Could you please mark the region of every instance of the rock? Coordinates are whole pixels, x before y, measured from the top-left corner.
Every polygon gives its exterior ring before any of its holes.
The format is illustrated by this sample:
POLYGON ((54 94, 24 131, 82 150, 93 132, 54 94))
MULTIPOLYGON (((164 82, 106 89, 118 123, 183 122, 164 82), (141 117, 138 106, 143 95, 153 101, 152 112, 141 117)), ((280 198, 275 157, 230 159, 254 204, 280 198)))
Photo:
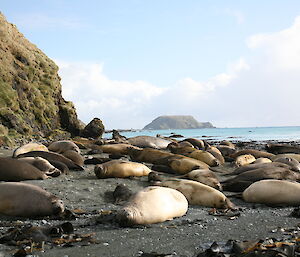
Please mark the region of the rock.
POLYGON ((25 38, 18 30, 16 26, 7 22, 3 14, 0 12, 0 125, 8 129, 8 133, 12 139, 20 137, 25 137, 29 138, 36 137, 45 137, 53 131, 58 130, 67 131, 73 136, 79 135, 80 129, 80 124, 73 103, 64 100, 61 93, 61 89, 60 78, 58 74, 58 66, 39 49, 25 38))
POLYGON ((104 126, 101 120, 97 118, 95 118, 82 130, 81 135, 83 137, 90 138, 96 138, 94 139, 101 137, 104 132, 104 126))
POLYGON ((142 129, 146 130, 150 130, 169 129, 188 129, 207 128, 213 128, 214 126, 209 122, 198 122, 194 117, 187 115, 180 115, 174 116, 176 115, 172 116, 160 116, 147 125, 142 129))

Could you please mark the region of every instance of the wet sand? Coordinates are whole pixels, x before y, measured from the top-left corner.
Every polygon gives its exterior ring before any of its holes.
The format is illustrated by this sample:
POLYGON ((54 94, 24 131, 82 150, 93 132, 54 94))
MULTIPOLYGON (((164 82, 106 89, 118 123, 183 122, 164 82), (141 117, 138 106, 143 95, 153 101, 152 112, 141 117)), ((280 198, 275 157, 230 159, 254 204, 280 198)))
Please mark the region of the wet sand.
MULTIPOLYGON (((98 240, 98 244, 79 245, 75 244, 71 247, 53 246, 46 244, 44 252, 38 251, 33 252, 34 256, 111 256, 140 256, 144 253, 156 252, 162 254, 172 254, 176 256, 185 256, 190 257, 195 256, 202 250, 210 246, 212 242, 225 242, 230 239, 237 240, 254 240, 269 237, 280 239, 285 237, 285 228, 294 228, 298 225, 299 219, 288 216, 294 208, 274 208, 261 205, 248 204, 236 198, 231 198, 232 202, 241 207, 240 216, 232 220, 227 217, 210 215, 211 208, 190 206, 188 212, 185 216, 163 223, 146 226, 142 226, 131 228, 122 228, 115 224, 100 224, 97 220, 100 211, 117 210, 122 206, 113 204, 107 195, 107 191, 113 191, 119 183, 127 185, 134 193, 148 185, 147 178, 129 179, 97 179, 93 173, 94 165, 85 165, 85 171, 71 171, 69 175, 62 175, 53 179, 25 182, 31 184, 38 185, 61 198, 64 202, 66 207, 71 210, 78 209, 84 210, 86 214, 77 215, 76 220, 71 220, 76 232, 81 234, 90 233, 95 233, 93 237, 98 240)), ((62 220, 38 219, 22 219, 1 216, 0 232, 4 232, 14 224, 54 225, 62 223, 62 220)), ((0 256, 10 256, 17 247, 0 244, 0 256)), ((10 155, 12 151, 1 150, 1 156, 10 155)), ((232 169, 227 163, 224 170, 228 171, 232 169)), ((225 177, 219 172, 221 180, 225 177)), ((226 196, 233 193, 225 192, 226 196)))

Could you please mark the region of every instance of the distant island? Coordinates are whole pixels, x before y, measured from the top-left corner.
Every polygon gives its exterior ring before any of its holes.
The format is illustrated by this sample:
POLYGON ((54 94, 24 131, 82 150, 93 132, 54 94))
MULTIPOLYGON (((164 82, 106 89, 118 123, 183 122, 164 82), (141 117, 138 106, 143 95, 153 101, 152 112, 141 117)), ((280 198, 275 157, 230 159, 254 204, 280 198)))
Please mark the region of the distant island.
POLYGON ((193 116, 187 115, 167 115, 163 116, 160 116, 155 119, 150 123, 143 128, 145 130, 153 130, 172 129, 189 129, 210 128, 214 128, 214 126, 209 122, 198 122, 193 116))

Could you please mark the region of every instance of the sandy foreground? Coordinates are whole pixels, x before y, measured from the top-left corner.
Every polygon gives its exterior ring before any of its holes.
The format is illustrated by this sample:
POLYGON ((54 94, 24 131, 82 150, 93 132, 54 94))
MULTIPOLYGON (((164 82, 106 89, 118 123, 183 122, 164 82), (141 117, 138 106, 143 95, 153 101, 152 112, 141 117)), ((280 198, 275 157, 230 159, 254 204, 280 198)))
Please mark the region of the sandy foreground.
MULTIPOLYGON (((240 215, 231 218, 227 216, 216 216, 210 214, 211 208, 190 206, 188 212, 185 216, 163 223, 146 226, 142 226, 131 228, 124 228, 114 224, 97 222, 101 211, 118 210, 122 206, 113 204, 109 196, 116 186, 121 183, 127 185, 134 193, 148 185, 147 178, 131 179, 97 179, 93 171, 95 165, 85 165, 85 171, 71 171, 69 175, 63 175, 47 180, 25 181, 31 184, 38 185, 61 198, 69 210, 81 209, 84 213, 76 215, 76 220, 70 220, 75 229, 75 233, 84 234, 93 233, 93 239, 97 239, 97 243, 73 244, 69 247, 45 245, 45 251, 34 250, 32 255, 37 256, 111 256, 140 256, 144 253, 156 252, 160 254, 172 254, 172 256, 183 256, 192 257, 210 246, 214 241, 224 243, 229 239, 238 240, 253 240, 271 238, 281 239, 287 236, 290 230, 296 231, 299 219, 289 216, 294 208, 275 208, 259 205, 247 204, 237 198, 231 198, 232 202, 241 207, 240 215)), ((12 218, 1 216, 0 221, 0 233, 4 232, 17 224, 52 225, 63 223, 63 220, 53 220, 46 217, 39 219, 28 219, 12 218)), ((11 256, 19 247, 0 244, 0 256, 11 256)), ((10 156, 12 151, 6 150, 0 150, 0 156, 10 156)), ((229 172, 232 168, 227 164, 223 170, 229 172)), ((223 174, 219 172, 220 180, 224 179, 223 174)), ((227 196, 233 193, 225 192, 227 196)))

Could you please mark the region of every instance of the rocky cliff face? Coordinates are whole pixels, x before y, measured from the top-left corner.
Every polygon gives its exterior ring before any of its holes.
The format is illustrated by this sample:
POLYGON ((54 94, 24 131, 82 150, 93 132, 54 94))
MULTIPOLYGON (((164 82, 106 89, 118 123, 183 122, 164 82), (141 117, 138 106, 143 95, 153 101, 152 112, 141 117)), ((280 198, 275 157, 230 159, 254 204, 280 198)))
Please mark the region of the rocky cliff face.
POLYGON ((209 122, 199 122, 191 116, 185 115, 180 115, 176 116, 160 116, 144 127, 143 129, 155 130, 166 129, 188 129, 207 128, 213 128, 214 126, 209 122))
POLYGON ((74 136, 79 134, 80 128, 80 122, 78 121, 76 111, 72 102, 65 101, 61 94, 61 89, 60 78, 57 73, 58 69, 57 65, 33 44, 28 41, 18 30, 15 25, 8 23, 3 15, 0 12, 0 137, 0 145, 10 138, 21 135, 24 136, 36 136, 45 137, 58 130, 64 130, 69 132, 74 136))

